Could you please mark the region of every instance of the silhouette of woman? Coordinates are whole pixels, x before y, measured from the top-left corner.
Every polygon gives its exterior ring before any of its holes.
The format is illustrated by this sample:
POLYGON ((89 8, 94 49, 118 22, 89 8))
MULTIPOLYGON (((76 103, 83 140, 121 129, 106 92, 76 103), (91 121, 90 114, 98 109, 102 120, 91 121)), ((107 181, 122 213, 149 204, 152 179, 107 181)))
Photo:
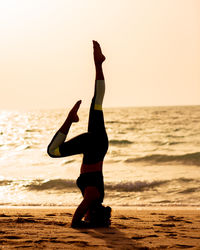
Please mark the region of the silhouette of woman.
MULTIPOLYGON (((47 151, 50 157, 63 157, 78 154, 83 154, 83 159, 80 172, 80 175, 77 180, 77 185, 81 191, 84 198, 74 213, 71 226, 74 227, 84 227, 87 223, 81 219, 85 216, 90 220, 90 212, 96 208, 102 207, 102 204, 104 196, 104 185, 102 169, 104 158, 108 148, 108 139, 104 124, 104 118, 102 108, 102 104, 105 91, 105 85, 102 67, 105 57, 102 53, 99 43, 97 41, 93 41, 94 60, 96 72, 95 87, 94 96, 91 103, 89 117, 88 128, 88 132, 79 135, 65 142, 66 137, 73 122, 78 122, 80 118, 76 115, 82 101, 78 101, 70 111, 64 123, 54 136, 48 147, 47 151)), ((107 225, 110 217, 109 213, 111 210, 108 206, 107 217, 107 225)))

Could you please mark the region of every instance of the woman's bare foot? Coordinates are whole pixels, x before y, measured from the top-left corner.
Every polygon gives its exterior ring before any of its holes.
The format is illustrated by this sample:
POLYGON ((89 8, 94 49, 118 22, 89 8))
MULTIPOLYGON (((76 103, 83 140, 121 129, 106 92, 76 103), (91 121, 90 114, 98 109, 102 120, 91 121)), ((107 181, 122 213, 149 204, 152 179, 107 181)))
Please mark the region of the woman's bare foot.
POLYGON ((81 103, 81 100, 80 100, 77 102, 76 103, 69 113, 68 115, 68 119, 72 122, 78 122, 79 120, 79 118, 77 114, 79 108, 81 103))
POLYGON ((102 53, 101 48, 98 42, 93 40, 94 57, 94 59, 95 64, 102 64, 105 59, 106 59, 104 55, 102 53))

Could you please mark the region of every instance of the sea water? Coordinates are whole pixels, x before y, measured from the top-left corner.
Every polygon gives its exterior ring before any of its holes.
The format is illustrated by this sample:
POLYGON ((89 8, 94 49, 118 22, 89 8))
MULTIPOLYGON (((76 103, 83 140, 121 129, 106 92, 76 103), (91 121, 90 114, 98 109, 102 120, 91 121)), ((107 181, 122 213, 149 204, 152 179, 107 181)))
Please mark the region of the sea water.
MULTIPOLYGON (((105 157, 103 170, 105 185, 105 195, 104 204, 112 206, 200 206, 200 106, 176 106, 170 107, 104 108, 105 123, 109 139, 109 148, 105 157)), ((80 167, 83 155, 78 155, 62 158, 50 158, 46 153, 49 142, 66 117, 69 110, 60 109, 58 110, 16 111, 0 110, 0 205, 13 206, 77 206, 82 200, 80 191, 76 186, 76 180, 80 173, 80 167)), ((67 139, 87 131, 88 109, 81 109, 79 113, 80 119, 79 123, 73 124, 67 139)))

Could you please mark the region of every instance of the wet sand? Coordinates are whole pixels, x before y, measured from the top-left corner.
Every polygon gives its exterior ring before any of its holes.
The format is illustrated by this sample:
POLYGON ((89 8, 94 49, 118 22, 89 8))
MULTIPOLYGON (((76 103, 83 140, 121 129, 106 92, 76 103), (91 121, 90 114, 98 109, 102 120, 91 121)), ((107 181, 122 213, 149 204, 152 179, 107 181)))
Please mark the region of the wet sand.
POLYGON ((0 207, 0 249, 55 249, 142 249, 200 249, 200 210, 192 208, 170 208, 142 209, 138 208, 132 209, 113 209, 112 214, 112 225, 108 228, 80 229, 74 229, 70 227, 71 220, 74 209, 64 208, 10 208, 0 207))

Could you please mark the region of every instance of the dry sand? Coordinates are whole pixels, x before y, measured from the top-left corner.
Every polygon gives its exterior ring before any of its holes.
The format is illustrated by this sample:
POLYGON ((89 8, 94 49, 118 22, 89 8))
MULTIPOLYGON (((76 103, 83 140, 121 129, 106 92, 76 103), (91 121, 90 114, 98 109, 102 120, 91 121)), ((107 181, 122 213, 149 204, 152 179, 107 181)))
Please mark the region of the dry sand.
POLYGON ((74 229, 70 227, 71 220, 74 209, 62 208, 0 208, 0 249, 11 249, 15 248, 22 249, 26 248, 31 249, 98 249, 153 249, 200 249, 200 210, 191 208, 191 209, 170 208, 166 209, 120 209, 113 209, 112 216, 112 223, 110 228, 80 229, 74 229))

